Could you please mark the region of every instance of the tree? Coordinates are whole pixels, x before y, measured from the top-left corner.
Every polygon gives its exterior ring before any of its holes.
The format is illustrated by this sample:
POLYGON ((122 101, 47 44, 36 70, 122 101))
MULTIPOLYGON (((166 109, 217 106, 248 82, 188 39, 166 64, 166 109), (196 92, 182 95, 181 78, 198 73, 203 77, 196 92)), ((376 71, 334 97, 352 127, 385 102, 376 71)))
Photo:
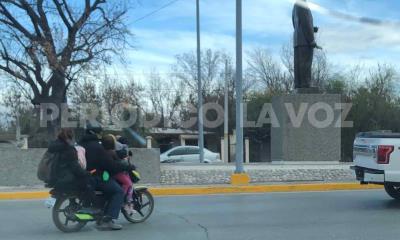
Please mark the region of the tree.
POLYGON ((332 78, 327 81, 324 87, 324 89, 327 93, 332 94, 341 94, 347 97, 349 92, 349 88, 347 80, 345 77, 339 74, 336 74, 332 76, 332 78))
MULTIPOLYGON (((312 69, 312 84, 318 88, 323 89, 325 85, 332 75, 331 68, 327 59, 325 52, 321 50, 315 50, 314 55, 312 69)), ((290 84, 285 89, 293 89, 294 85, 294 50, 290 43, 282 46, 281 53, 280 55, 282 63, 286 69, 288 73, 288 78, 285 84, 290 84)))
POLYGON ((384 64, 378 64, 376 68, 369 71, 369 76, 366 81, 366 85, 367 85, 371 92, 386 99, 388 101, 392 101, 395 97, 395 80, 399 80, 396 70, 392 67, 388 65, 384 64))
POLYGON ((70 85, 85 69, 106 63, 110 63, 112 55, 121 53, 128 44, 129 31, 123 21, 128 9, 121 1, 98 0, 72 1, 60 0, 5 0, 0 2, 0 70, 10 78, 29 84, 31 96, 31 103, 37 105, 44 103, 53 103, 59 105, 67 102, 66 93, 70 85))
POLYGON ((322 89, 331 76, 330 67, 329 68, 328 63, 327 58, 325 52, 321 50, 316 50, 318 51, 314 51, 314 56, 312 68, 312 81, 314 85, 322 89))
POLYGON ((142 133, 146 133, 146 129, 144 129, 142 120, 146 113, 145 106, 145 88, 138 83, 132 78, 131 78, 129 79, 128 79, 124 86, 125 86, 125 102, 130 106, 126 106, 124 110, 122 118, 125 120, 127 120, 132 112, 129 110, 132 110, 136 112, 137 116, 135 124, 130 127, 142 133))
POLYGON ((88 111, 85 107, 90 106, 96 107, 99 111, 99 116, 96 118, 101 121, 103 116, 101 109, 103 101, 99 88, 96 84, 95 80, 90 77, 86 77, 79 81, 75 81, 70 90, 68 95, 71 101, 70 107, 72 111, 76 114, 77 119, 81 119, 86 113, 82 111, 88 111))
POLYGON ((111 125, 113 125, 113 117, 117 117, 118 116, 113 116, 113 111, 118 109, 115 108, 122 103, 126 103, 126 94, 125 89, 121 82, 116 81, 118 80, 105 78, 107 79, 104 83, 101 88, 101 95, 105 110, 107 114, 108 122, 111 125))
POLYGON ((19 140, 22 132, 29 135, 32 134, 33 130, 39 126, 35 124, 35 120, 32 115, 33 110, 32 106, 29 101, 20 91, 20 87, 14 84, 9 84, 2 95, 2 99, 1 104, 5 109, 4 116, 8 122, 8 127, 11 131, 16 133, 16 139, 19 140))
POLYGON ((144 91, 145 91, 144 87, 139 84, 132 78, 128 80, 127 81, 125 85, 126 102, 132 106, 134 106, 144 112, 144 100, 143 102, 144 96, 144 91))
POLYGON ((173 76, 168 80, 161 78, 160 74, 157 71, 153 70, 149 77, 149 83, 147 91, 147 94, 151 103, 154 117, 159 116, 161 121, 160 123, 163 124, 168 121, 168 124, 174 125, 176 127, 178 125, 179 121, 177 114, 178 110, 182 103, 182 94, 183 84, 175 80, 173 76))
MULTIPOLYGON (((216 87, 220 79, 221 73, 223 69, 224 63, 222 60, 223 54, 221 51, 214 51, 210 49, 201 52, 201 65, 202 87, 202 93, 204 97, 212 92, 216 87)), ((189 88, 190 93, 196 95, 198 90, 197 81, 197 58, 195 52, 188 52, 176 56, 177 63, 172 66, 173 71, 176 78, 184 83, 185 86, 189 88)))
POLYGON ((294 87, 294 52, 293 47, 289 44, 287 44, 282 46, 280 56, 282 63, 288 73, 288 80, 287 84, 288 84, 285 88, 291 91, 294 87))
POLYGON ((71 101, 72 105, 77 107, 81 104, 89 103, 90 104, 94 104, 99 107, 102 105, 102 99, 100 94, 98 88, 95 83, 95 80, 90 78, 86 78, 79 82, 75 82, 69 94, 71 101))
POLYGON ((347 95, 348 101, 352 103, 352 107, 348 117, 347 121, 353 121, 354 127, 350 129, 347 128, 342 130, 342 151, 346 160, 346 161, 351 160, 353 143, 356 133, 360 132, 380 130, 385 130, 400 131, 398 120, 400 117, 400 99, 395 90, 394 83, 399 80, 397 73, 392 66, 378 64, 377 67, 369 68, 369 74, 365 75, 365 80, 356 87, 349 88, 355 76, 360 69, 358 66, 350 71, 347 75, 345 83, 351 91, 351 93, 347 95))
POLYGON ((267 49, 257 48, 252 51, 248 53, 249 60, 247 61, 248 65, 247 72, 249 78, 256 82, 260 83, 265 86, 268 92, 273 93, 289 92, 291 90, 293 81, 288 72, 283 70, 280 64, 274 60, 272 56, 267 49))
MULTIPOLYGON (((140 110, 144 111, 142 99, 143 98, 142 94, 144 89, 132 79, 129 79, 125 81, 119 80, 116 78, 112 78, 106 75, 103 78, 103 82, 98 86, 99 90, 98 101, 102 103, 100 111, 104 111, 105 115, 102 116, 105 118, 101 120, 107 120, 109 125, 113 125, 116 123, 112 120, 124 121, 129 120, 131 110, 135 111, 138 115, 136 120, 140 119, 140 110)), ((101 104, 96 103, 100 107, 101 104)))

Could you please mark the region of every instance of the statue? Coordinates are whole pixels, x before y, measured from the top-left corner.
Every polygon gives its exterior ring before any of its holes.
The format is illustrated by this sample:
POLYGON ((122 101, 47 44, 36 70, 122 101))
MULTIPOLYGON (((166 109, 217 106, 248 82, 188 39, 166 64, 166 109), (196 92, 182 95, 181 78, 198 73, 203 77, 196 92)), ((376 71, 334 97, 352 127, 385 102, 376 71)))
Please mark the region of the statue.
POLYGON ((297 0, 294 6, 292 16, 294 31, 293 43, 294 45, 294 82, 295 88, 300 94, 303 91, 307 92, 307 90, 311 89, 312 67, 314 48, 322 49, 316 44, 315 40, 314 33, 318 32, 318 27, 313 27, 313 17, 310 8, 309 8, 306 0, 297 0))

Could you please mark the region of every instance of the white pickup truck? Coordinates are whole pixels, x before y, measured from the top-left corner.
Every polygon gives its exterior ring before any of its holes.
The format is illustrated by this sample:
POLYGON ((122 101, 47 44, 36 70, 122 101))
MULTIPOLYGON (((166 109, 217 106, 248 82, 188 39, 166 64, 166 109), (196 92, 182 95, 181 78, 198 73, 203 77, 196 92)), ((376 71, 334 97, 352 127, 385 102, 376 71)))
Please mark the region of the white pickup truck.
POLYGON ((380 184, 384 185, 386 192, 394 199, 400 200, 400 133, 382 132, 367 132, 363 133, 359 133, 354 141, 353 152, 353 160, 355 165, 351 167, 355 171, 357 180, 361 182, 361 184, 380 184))

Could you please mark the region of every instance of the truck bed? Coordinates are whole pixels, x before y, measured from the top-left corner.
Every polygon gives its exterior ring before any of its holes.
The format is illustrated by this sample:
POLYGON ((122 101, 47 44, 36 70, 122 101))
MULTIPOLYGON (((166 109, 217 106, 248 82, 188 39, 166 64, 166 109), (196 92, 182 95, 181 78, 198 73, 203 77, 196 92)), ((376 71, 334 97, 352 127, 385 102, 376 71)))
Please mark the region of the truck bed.
MULTIPOLYGON (((384 132, 366 132, 357 134, 353 147, 353 159, 355 166, 356 174, 361 171, 364 172, 366 177, 368 176, 376 182, 379 178, 383 182, 400 182, 400 133, 384 132), (378 161, 378 157, 379 149, 392 148, 392 151, 387 155, 388 161, 378 161), (373 178, 367 174, 374 174, 373 178), (379 174, 383 176, 378 177, 379 174)), ((385 156, 381 153, 380 157, 385 156)))

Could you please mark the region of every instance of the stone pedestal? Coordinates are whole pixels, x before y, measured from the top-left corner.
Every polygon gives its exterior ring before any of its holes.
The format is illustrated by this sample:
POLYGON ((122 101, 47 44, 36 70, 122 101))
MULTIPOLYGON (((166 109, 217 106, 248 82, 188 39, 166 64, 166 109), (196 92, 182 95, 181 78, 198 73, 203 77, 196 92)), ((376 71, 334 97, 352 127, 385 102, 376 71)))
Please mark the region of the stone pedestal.
POLYGON ((276 116, 276 121, 271 117, 272 124, 271 131, 271 158, 273 162, 283 162, 287 161, 296 162, 306 162, 319 161, 336 162, 340 161, 341 155, 341 95, 331 94, 294 94, 290 95, 274 97, 272 101, 273 110, 276 116))

